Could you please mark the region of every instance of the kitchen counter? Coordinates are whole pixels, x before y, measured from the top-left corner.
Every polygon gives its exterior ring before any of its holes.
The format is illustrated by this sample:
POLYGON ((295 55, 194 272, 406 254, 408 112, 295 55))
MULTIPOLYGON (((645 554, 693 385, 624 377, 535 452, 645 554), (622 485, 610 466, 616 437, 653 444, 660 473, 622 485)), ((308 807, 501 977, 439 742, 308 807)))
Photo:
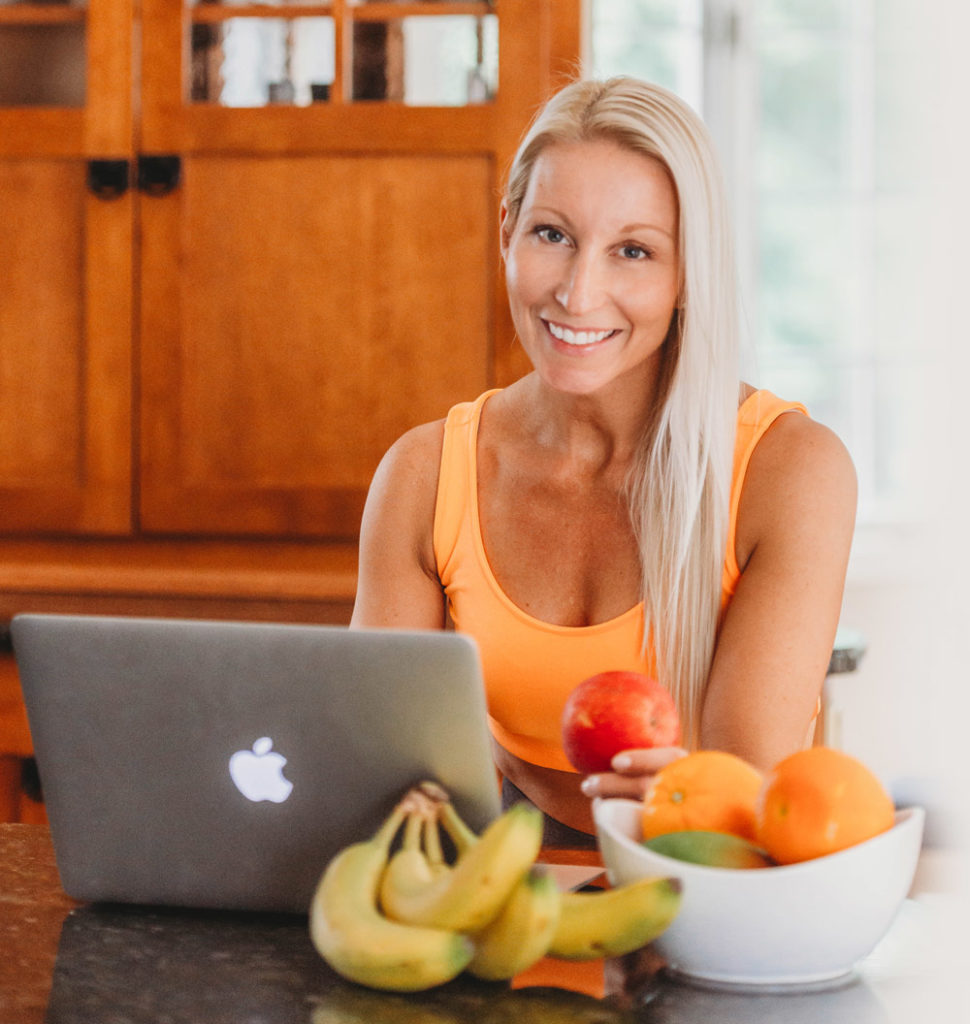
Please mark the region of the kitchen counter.
POLYGON ((431 992, 406 996, 372 992, 340 980, 316 954, 308 938, 305 919, 295 917, 76 904, 61 891, 46 825, 0 824, 0 1023, 211 1024, 254 1022, 262 1024, 412 1024, 730 1024, 894 1024, 970 1020, 957 980, 965 970, 959 945, 947 939, 959 924, 956 898, 942 892, 927 892, 907 901, 891 932, 848 984, 833 990, 794 994, 721 992, 675 983, 649 955, 602 963, 573 965, 545 960, 511 985, 483 983, 464 978, 431 992))

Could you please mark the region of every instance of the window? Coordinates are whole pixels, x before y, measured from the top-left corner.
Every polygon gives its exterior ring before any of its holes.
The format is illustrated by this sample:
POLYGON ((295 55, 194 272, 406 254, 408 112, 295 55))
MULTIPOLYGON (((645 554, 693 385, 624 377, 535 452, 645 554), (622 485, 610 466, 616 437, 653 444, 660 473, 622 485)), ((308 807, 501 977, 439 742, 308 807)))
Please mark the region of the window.
POLYGON ((921 297, 929 294, 917 230, 920 215, 918 113, 919 6, 902 0, 591 0, 593 74, 631 73, 666 85, 692 104, 706 120, 722 157, 737 229, 746 333, 754 348, 747 372, 757 385, 805 402, 814 417, 835 429, 852 452, 860 482, 859 522, 870 525, 903 520, 915 512, 917 445, 923 421, 920 380, 929 370, 929 342, 922 334, 921 297))

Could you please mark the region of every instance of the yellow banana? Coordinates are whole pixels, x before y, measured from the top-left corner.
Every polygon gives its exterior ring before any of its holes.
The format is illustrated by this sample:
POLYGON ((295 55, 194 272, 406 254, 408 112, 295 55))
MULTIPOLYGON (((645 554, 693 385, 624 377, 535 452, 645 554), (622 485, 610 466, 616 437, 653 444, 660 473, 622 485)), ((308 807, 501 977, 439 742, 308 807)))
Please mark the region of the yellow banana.
POLYGON ((421 846, 422 818, 419 814, 411 813, 406 820, 402 845, 390 858, 382 875, 379 891, 379 903, 385 910, 391 894, 398 892, 409 893, 423 890, 433 882, 434 876, 430 863, 421 846))
POLYGON ((517 884, 508 900, 495 919, 474 937, 476 952, 468 967, 469 972, 482 979, 497 980, 508 979, 530 967, 545 955, 556 931, 561 909, 561 895, 554 878, 539 866, 533 868, 517 884))
POLYGON ((381 906, 388 916, 404 923, 472 932, 480 931, 496 916, 517 883, 533 865, 541 844, 542 815, 534 806, 523 803, 515 805, 490 824, 481 837, 460 856, 449 871, 429 872, 430 881, 423 881, 416 870, 392 875, 389 869, 381 889, 381 906))
POLYGON ((642 947, 662 933, 676 916, 681 904, 681 882, 675 878, 645 878, 619 887, 598 892, 576 892, 563 894, 561 912, 556 931, 548 951, 549 955, 564 959, 583 960, 624 955, 642 947))
POLYGON ((390 845, 407 811, 402 803, 391 814, 372 839, 347 846, 329 862, 313 895, 310 910, 310 935, 316 949, 335 971, 349 980, 375 988, 397 991, 418 991, 449 981, 463 971, 474 955, 474 945, 468 937, 449 930, 427 927, 416 927, 389 920, 378 911, 377 900, 381 876, 387 862, 390 845))

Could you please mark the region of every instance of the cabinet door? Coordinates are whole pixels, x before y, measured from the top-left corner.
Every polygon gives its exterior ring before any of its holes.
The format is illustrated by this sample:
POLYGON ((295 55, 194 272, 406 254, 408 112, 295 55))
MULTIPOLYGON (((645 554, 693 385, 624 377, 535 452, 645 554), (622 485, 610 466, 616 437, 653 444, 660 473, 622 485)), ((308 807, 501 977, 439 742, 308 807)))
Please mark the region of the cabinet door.
POLYGON ((130 4, 114 0, 87 8, 33 2, 0 6, 0 245, 4 277, 0 293, 0 532, 55 532, 126 533, 131 527, 131 378, 132 198, 127 192, 109 199, 96 197, 88 187, 90 160, 112 160, 123 181, 131 146, 130 109, 130 4))
MULTIPOLYGON (((563 28, 552 33, 550 0, 302 5, 272 9, 203 3, 179 12, 175 4, 144 0, 142 151, 181 158, 178 184, 162 196, 141 195, 140 438, 140 524, 148 532, 354 537, 367 487, 382 452, 409 427, 444 415, 450 405, 521 373, 502 292, 498 236, 498 197, 502 175, 524 125, 550 87, 563 28), (452 60, 462 51, 469 61, 443 85, 422 63, 422 54, 452 60), (435 45, 433 31, 460 31, 463 21, 472 34, 470 46, 435 45), (256 54, 267 66, 238 78, 238 65, 256 54), (263 40, 243 53, 246 36, 263 40), (184 52, 190 70, 171 58, 184 52)), ((557 17, 577 16, 575 8, 557 3, 557 17)))

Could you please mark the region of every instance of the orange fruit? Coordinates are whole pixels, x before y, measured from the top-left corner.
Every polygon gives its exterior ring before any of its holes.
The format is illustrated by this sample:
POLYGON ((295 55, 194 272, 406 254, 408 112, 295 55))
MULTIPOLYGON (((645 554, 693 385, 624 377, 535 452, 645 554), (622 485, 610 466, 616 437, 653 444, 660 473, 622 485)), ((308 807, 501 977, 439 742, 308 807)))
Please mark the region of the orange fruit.
POLYGON ((691 753, 667 765, 658 772, 644 802, 642 814, 642 835, 644 840, 672 832, 694 830, 725 832, 750 840, 756 837, 755 804, 763 783, 763 776, 757 769, 742 759, 727 752, 708 750, 691 753))
POLYGON ((894 809, 892 801, 879 779, 860 761, 841 751, 824 747, 814 747, 797 752, 782 761, 769 773, 758 803, 757 841, 780 864, 791 864, 827 855, 857 844, 889 829, 894 824, 894 809))

